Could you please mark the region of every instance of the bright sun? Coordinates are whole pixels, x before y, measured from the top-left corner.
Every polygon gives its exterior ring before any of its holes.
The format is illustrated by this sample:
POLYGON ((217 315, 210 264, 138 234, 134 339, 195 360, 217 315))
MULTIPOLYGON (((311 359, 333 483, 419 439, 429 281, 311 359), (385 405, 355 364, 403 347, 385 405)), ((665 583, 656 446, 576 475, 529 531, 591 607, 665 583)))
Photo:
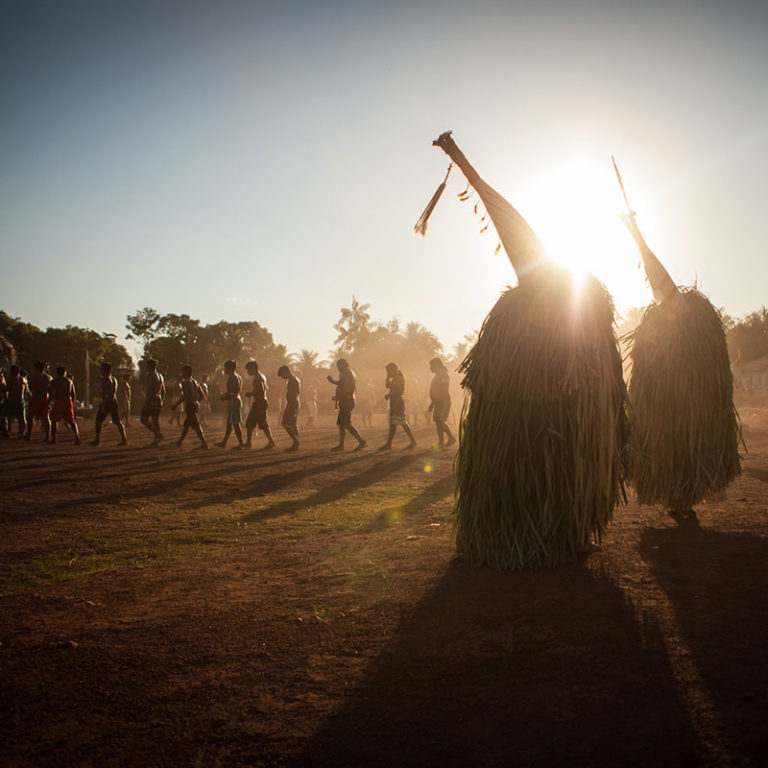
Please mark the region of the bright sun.
POLYGON ((591 273, 604 282, 614 299, 617 309, 621 312, 633 306, 648 305, 652 297, 643 274, 638 268, 639 256, 636 247, 619 218, 624 204, 608 158, 601 164, 577 157, 554 171, 538 175, 534 186, 526 190, 520 200, 520 210, 545 244, 551 258, 578 276, 591 273))

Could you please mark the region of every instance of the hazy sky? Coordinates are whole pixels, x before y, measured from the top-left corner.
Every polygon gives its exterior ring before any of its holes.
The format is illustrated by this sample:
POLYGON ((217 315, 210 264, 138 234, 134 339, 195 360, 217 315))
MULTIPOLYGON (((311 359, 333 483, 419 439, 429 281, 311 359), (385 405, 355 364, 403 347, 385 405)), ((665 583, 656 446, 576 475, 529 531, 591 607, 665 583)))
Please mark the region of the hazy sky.
POLYGON ((422 322, 449 347, 479 325, 503 286, 516 279, 493 234, 481 235, 471 208, 454 197, 465 185, 455 172, 424 240, 412 236, 411 228, 445 172, 448 160, 430 142, 447 128, 483 176, 513 203, 563 258, 590 262, 623 308, 650 301, 633 245, 617 220, 622 206, 608 157, 616 153, 645 237, 678 283, 697 282, 716 304, 737 317, 768 303, 768 266, 764 230, 768 157, 768 3, 737 2, 379 2, 34 2, 4 3, 0 40, 0 308, 42 327, 70 323, 123 335, 126 314, 145 306, 199 317, 203 322, 257 320, 293 351, 308 347, 326 355, 334 339, 333 324, 354 295, 370 304, 373 318, 422 322))

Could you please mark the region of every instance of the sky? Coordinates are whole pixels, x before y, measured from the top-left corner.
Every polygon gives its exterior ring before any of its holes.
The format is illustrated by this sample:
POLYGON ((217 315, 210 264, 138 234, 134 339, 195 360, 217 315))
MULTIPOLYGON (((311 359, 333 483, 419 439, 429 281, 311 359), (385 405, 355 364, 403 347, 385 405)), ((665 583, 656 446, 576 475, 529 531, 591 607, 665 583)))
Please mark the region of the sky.
POLYGON ((73 324, 124 336, 126 315, 146 306, 211 322, 256 320, 292 351, 309 348, 327 356, 335 337, 333 325, 354 294, 377 319, 422 322, 449 348, 478 327, 502 290, 517 280, 492 231, 484 233, 471 205, 456 199, 466 185, 455 170, 424 239, 413 236, 413 225, 445 173, 449 160, 431 142, 447 129, 484 178, 525 216, 559 261, 604 279, 620 311, 651 302, 634 245, 618 219, 624 207, 609 158, 615 154, 645 238, 678 284, 697 284, 716 305, 737 318, 768 304, 768 264, 763 226, 768 170, 768 2, 436 2, 144 2, 25 2, 5 3, 0 35, 0 309, 41 327, 73 324))

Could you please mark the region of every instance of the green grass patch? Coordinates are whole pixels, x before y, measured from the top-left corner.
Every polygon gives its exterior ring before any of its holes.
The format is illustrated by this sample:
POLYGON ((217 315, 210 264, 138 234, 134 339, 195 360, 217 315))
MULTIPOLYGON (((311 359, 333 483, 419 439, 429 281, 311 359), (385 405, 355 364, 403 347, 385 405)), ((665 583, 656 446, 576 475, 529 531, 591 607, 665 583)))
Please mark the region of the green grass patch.
MULTIPOLYGON (((224 557, 238 554, 259 544, 288 547, 293 543, 327 533, 359 530, 375 533, 397 525, 410 513, 418 492, 372 486, 343 495, 321 489, 308 493, 283 492, 229 502, 204 505, 151 505, 94 512, 75 520, 40 522, 41 536, 30 551, 16 551, 0 565, 0 592, 7 594, 83 578, 99 572, 224 557)), ((371 569, 367 566, 358 570, 369 578, 371 569)))

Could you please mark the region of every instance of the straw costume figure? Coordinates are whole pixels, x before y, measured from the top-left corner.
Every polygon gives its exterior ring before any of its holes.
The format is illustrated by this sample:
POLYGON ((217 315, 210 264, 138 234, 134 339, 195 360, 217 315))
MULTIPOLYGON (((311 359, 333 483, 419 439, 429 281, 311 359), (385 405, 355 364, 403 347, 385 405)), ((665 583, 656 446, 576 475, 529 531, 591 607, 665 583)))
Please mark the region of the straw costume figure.
POLYGON ((614 160, 614 167, 629 211, 623 219, 638 247, 655 301, 646 310, 639 326, 628 336, 632 366, 629 383, 629 394, 632 407, 632 438, 629 464, 631 480, 641 504, 664 504, 673 518, 696 518, 693 506, 712 493, 723 490, 741 471, 739 455, 740 428, 733 400, 733 384, 723 319, 707 298, 695 288, 678 288, 662 264, 645 242, 626 197, 620 175, 614 160))
MULTIPOLYGON (((573 559, 603 534, 612 517, 613 508, 623 493, 624 451, 627 439, 626 395, 620 355, 614 331, 614 311, 610 294, 594 277, 588 277, 580 291, 575 289, 570 275, 545 258, 542 245, 522 216, 480 177, 453 141, 449 132, 433 142, 449 155, 478 195, 517 274, 520 284, 504 292, 483 323, 477 342, 461 365, 462 385, 469 393, 463 416, 457 460, 456 539, 458 555, 471 563, 505 569, 551 567, 573 559)), ((415 231, 427 230, 423 215, 415 231)), ((424 213, 428 215, 436 202, 434 198, 424 213)), ((469 190, 459 199, 470 199, 469 190)))

